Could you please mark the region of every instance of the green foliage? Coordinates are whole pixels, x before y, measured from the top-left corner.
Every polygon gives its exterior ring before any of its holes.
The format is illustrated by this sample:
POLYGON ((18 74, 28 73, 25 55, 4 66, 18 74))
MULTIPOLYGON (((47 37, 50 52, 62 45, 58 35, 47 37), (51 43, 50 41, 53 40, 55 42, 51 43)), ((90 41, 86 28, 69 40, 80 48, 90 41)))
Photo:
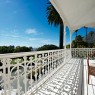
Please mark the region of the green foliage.
POLYGON ((77 35, 79 36, 76 36, 75 41, 78 42, 82 42, 83 41, 81 35, 77 35))
POLYGON ((31 48, 25 46, 19 47, 21 46, 17 46, 14 51, 15 52, 27 52, 31 51, 31 48))
POLYGON ((1 55, 3 53, 13 53, 14 49, 14 46, 0 46, 0 51, 1 55))
POLYGON ((72 43, 72 48, 76 48, 77 46, 77 44, 75 40, 73 40, 72 43))
POLYGON ((16 52, 14 53, 19 52, 28 52, 32 50, 32 47, 28 47, 24 46, 20 47, 22 46, 13 47, 15 46, 0 46, 0 54, 8 53, 12 53, 16 52))
POLYGON ((45 50, 51 50, 58 49, 60 48, 55 45, 44 45, 40 47, 36 50, 38 51, 45 50))
MULTIPOLYGON (((72 48, 92 48, 93 47, 94 48, 95 47, 95 43, 89 43, 85 41, 83 41, 83 39, 81 35, 77 35, 79 36, 76 36, 75 40, 72 41, 72 48)), ((92 30, 91 32, 88 33, 92 36, 94 33, 92 30)))
POLYGON ((84 48, 88 47, 88 43, 84 41, 83 40, 82 36, 80 35, 79 35, 75 38, 76 39, 72 41, 72 48, 84 48))
POLYGON ((67 46, 66 44, 66 48, 70 48, 70 44, 68 44, 67 46))

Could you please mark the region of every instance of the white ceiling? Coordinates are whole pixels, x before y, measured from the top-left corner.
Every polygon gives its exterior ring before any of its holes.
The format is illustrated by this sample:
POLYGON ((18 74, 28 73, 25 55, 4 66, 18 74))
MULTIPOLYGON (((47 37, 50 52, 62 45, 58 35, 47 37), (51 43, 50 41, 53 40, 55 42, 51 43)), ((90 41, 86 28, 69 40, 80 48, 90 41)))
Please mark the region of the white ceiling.
POLYGON ((66 25, 68 25, 71 31, 73 31, 79 28, 84 26, 91 27, 95 27, 95 0, 50 0, 53 5, 59 13, 62 18, 64 23, 66 23, 66 25))

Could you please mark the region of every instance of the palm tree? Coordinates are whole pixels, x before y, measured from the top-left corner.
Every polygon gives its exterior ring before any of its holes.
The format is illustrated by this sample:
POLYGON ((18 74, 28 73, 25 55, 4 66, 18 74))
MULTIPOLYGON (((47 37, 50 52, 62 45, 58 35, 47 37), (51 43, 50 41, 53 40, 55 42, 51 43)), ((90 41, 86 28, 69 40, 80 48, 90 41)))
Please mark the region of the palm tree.
POLYGON ((76 38, 77 36, 78 29, 74 32, 76 32, 76 38))
POLYGON ((63 49, 63 29, 64 27, 63 22, 59 14, 50 2, 48 2, 47 5, 48 5, 47 8, 47 16, 48 22, 51 26, 53 23, 55 27, 60 26, 60 35, 59 48, 62 49, 63 49))
POLYGON ((87 41, 87 36, 88 32, 87 34, 88 30, 87 32, 88 27, 84 26, 84 27, 86 30, 86 43, 87 41))

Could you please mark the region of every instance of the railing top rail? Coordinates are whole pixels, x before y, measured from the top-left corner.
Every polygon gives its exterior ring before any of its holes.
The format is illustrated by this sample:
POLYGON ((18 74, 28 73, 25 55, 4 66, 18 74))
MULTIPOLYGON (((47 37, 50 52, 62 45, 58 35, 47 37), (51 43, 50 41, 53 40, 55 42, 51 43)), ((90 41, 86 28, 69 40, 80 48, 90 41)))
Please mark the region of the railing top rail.
POLYGON ((63 49, 57 49, 55 50, 51 50, 39 51, 26 52, 14 53, 1 54, 0 55, 0 59, 7 58, 13 58, 20 57, 33 55, 38 54, 47 53, 51 52, 65 50, 63 49))
POLYGON ((73 49, 95 49, 95 48, 70 48, 73 49))

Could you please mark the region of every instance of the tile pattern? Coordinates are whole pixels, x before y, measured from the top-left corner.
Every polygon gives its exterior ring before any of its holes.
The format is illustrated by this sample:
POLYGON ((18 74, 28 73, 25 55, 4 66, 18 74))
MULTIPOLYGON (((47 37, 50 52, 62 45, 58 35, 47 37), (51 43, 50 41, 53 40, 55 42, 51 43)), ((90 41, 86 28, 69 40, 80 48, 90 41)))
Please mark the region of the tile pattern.
POLYGON ((34 95, 77 95, 77 94, 79 83, 80 72, 81 68, 80 69, 81 65, 81 60, 79 59, 72 59, 67 63, 54 75, 45 83, 34 92, 34 95))

